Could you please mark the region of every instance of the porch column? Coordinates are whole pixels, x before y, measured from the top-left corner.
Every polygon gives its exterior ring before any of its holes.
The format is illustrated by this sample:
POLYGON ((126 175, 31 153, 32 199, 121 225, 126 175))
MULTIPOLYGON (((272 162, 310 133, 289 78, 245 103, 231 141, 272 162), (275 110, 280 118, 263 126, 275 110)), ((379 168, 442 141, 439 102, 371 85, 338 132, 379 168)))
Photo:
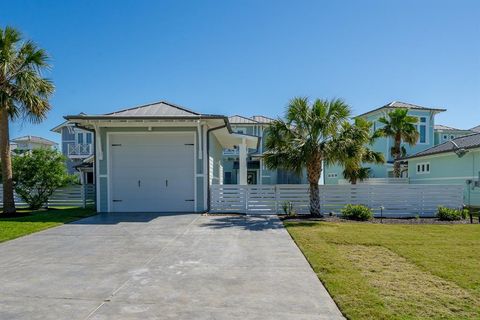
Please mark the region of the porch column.
POLYGON ((246 141, 243 137, 242 142, 239 146, 239 185, 247 185, 247 152, 246 141))

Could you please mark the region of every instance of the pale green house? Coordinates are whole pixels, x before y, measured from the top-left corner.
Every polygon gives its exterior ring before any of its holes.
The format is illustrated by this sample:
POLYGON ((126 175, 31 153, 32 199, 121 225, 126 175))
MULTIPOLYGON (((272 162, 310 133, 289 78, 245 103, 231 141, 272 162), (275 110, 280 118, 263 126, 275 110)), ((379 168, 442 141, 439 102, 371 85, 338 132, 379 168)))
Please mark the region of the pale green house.
MULTIPOLYGON (((418 118, 417 129, 419 133, 419 139, 415 145, 411 146, 407 144, 404 145, 408 155, 412 155, 432 147, 435 145, 435 117, 438 113, 446 111, 446 109, 426 107, 398 101, 394 101, 357 116, 372 122, 372 132, 382 127, 382 125, 378 120, 382 117, 386 117, 389 112, 399 108, 404 108, 409 110, 409 115, 413 116, 418 118)), ((393 146, 393 139, 387 138, 378 138, 370 148, 375 151, 383 153, 386 163, 382 165, 365 164, 365 167, 369 167, 371 171, 371 178, 386 178, 393 177, 393 159, 390 154, 391 147, 393 146)), ((326 166, 324 172, 324 184, 338 184, 340 179, 343 179, 343 167, 336 165, 334 166, 326 166)), ((402 176, 405 177, 407 176, 406 168, 404 166, 402 176)))
POLYGON ((480 186, 475 187, 474 182, 479 180, 480 176, 480 133, 475 133, 453 139, 407 157, 401 161, 408 162, 408 172, 409 182, 413 184, 457 184, 465 186, 464 197, 464 203, 476 206, 480 206, 480 186))

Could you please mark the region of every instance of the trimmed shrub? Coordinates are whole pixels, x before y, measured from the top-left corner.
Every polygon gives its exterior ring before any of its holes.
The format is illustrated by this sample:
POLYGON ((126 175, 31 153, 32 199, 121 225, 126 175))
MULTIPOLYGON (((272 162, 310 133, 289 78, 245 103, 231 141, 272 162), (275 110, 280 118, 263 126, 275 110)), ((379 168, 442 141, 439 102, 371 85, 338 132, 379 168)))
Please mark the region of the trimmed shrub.
POLYGON ((468 214, 468 210, 464 209, 457 209, 444 207, 440 206, 439 208, 438 206, 437 217, 438 219, 444 221, 454 221, 459 220, 466 219, 468 214))
POLYGON ((363 205, 356 205, 348 204, 341 210, 342 216, 346 219, 363 221, 367 221, 373 218, 373 213, 371 209, 363 205))

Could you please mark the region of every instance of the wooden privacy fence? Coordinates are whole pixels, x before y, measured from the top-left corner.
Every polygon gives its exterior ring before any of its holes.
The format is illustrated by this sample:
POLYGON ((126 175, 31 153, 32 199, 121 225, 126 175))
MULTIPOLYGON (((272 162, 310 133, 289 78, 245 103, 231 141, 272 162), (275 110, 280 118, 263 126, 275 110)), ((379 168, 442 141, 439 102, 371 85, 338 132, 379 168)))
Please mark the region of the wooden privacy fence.
MULTIPOLYGON (((52 196, 48 199, 47 207, 64 207, 69 206, 82 207, 86 207, 95 203, 95 185, 91 184, 85 185, 70 185, 60 189, 56 190, 52 196)), ((27 207, 28 205, 18 196, 14 194, 15 198, 15 202, 17 207, 27 207)), ((4 186, 0 185, 0 201, 3 205, 3 187, 4 186)))
MULTIPOLYGON (((376 216, 380 216, 381 212, 387 217, 406 217, 418 215, 424 217, 435 216, 438 206, 445 206, 459 209, 463 204, 463 185, 442 185, 394 184, 376 185, 362 184, 360 185, 319 185, 320 191, 321 210, 323 214, 333 213, 338 214, 346 204, 360 204, 370 207, 376 216)), ((211 185, 211 212, 217 213, 222 212, 226 213, 231 212, 251 214, 278 214, 283 213, 282 207, 284 203, 292 203, 293 209, 300 214, 305 214, 309 212, 309 185, 211 185)))

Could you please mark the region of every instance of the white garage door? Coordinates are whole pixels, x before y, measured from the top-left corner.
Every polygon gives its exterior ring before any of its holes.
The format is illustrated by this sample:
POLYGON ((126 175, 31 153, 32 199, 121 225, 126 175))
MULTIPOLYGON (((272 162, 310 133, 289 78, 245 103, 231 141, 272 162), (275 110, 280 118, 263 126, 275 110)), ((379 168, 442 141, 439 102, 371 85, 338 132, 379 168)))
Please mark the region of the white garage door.
POLYGON ((117 212, 194 212, 194 133, 159 133, 133 134, 113 134, 109 135, 110 183, 110 211, 117 212))

